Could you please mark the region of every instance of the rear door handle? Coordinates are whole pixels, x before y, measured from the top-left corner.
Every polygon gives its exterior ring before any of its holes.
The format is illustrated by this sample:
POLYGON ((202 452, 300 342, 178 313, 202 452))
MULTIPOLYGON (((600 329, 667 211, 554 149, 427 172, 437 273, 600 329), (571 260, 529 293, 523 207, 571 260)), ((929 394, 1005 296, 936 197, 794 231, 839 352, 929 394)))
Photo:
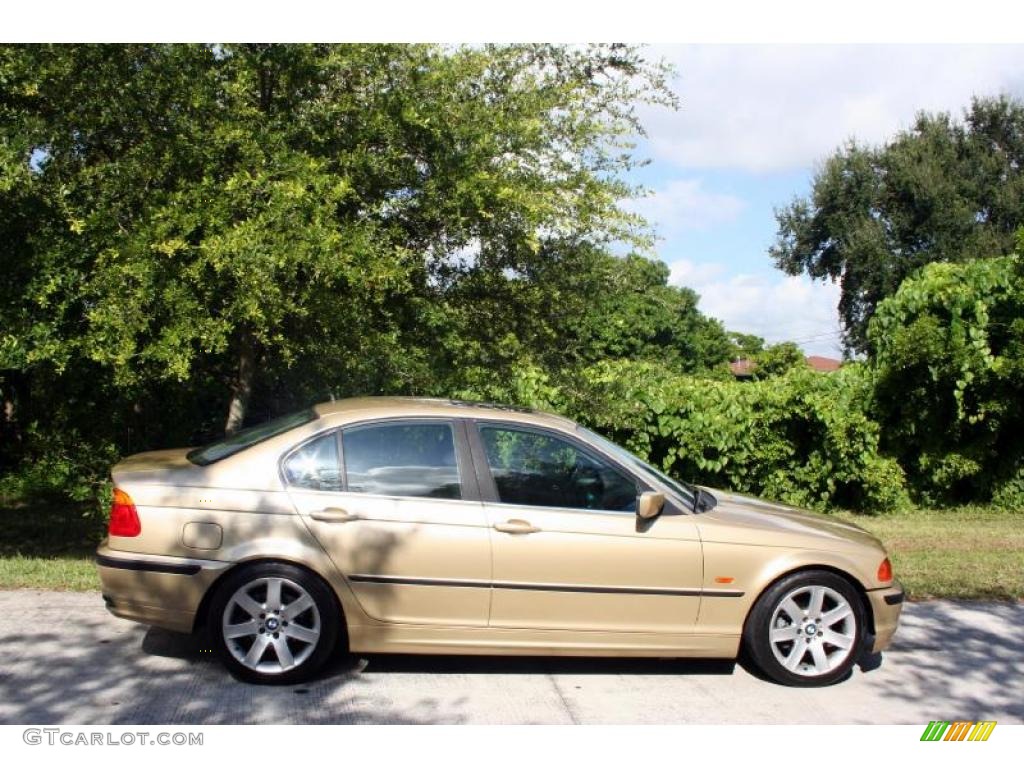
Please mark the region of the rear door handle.
POLYGON ((332 507, 310 513, 310 517, 314 520, 330 523, 341 523, 348 522, 360 519, 358 515, 350 513, 345 510, 340 508, 332 507))
POLYGON ((498 531, 513 534, 526 534, 539 532, 541 529, 522 519, 512 519, 502 523, 493 524, 493 528, 498 531))

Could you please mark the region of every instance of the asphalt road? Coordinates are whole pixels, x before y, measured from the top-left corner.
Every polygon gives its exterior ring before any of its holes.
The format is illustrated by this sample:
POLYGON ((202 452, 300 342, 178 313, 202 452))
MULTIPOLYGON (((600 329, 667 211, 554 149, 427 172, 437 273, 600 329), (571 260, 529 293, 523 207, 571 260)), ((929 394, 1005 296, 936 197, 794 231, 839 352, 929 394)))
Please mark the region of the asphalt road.
POLYGON ((97 593, 64 593, 23 590, 0 592, 0 612, 6 626, 0 637, 0 723, 67 724, 320 723, 836 723, 918 724, 941 718, 1024 723, 1024 604, 939 601, 907 605, 894 648, 856 669, 849 679, 828 689, 789 689, 762 681, 733 663, 666 660, 630 660, 381 656, 339 658, 319 680, 307 685, 280 688, 247 685, 235 681, 189 637, 144 627, 108 616, 97 593))

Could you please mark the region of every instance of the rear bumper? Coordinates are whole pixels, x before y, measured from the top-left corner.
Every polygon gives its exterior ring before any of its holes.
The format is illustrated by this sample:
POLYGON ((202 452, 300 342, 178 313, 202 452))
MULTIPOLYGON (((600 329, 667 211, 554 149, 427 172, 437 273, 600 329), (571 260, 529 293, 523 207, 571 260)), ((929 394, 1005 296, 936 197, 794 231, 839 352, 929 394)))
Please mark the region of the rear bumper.
POLYGON ((905 598, 905 594, 902 585, 894 580, 892 586, 867 592, 871 606, 874 623, 874 639, 871 652, 880 652, 889 646, 896 631, 905 598))
POLYGON ((116 616, 146 624, 176 631, 189 632, 193 629, 197 612, 203 597, 213 583, 231 564, 226 562, 140 554, 110 549, 105 541, 97 551, 96 562, 102 587, 103 598, 108 610, 116 616))

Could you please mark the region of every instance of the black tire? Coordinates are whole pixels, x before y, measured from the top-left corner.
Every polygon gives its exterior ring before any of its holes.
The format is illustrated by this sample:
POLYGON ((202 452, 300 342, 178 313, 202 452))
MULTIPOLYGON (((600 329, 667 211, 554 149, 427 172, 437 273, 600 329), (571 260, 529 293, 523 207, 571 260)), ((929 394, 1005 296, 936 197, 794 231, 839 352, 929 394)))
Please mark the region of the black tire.
POLYGON ((236 568, 218 586, 210 603, 207 625, 208 634, 215 651, 232 675, 241 680, 262 684, 290 685, 306 681, 316 674, 337 648, 341 623, 340 611, 329 586, 320 578, 302 568, 286 563, 265 562, 236 568), (277 602, 284 606, 290 598, 297 608, 303 591, 312 601, 312 605, 293 617, 275 605, 268 605, 270 582, 277 582, 282 596, 277 602), (224 622, 230 603, 232 609, 226 621, 233 626, 252 620, 259 628, 256 634, 232 639, 225 636, 224 622), (255 616, 244 611, 235 597, 244 587, 246 591, 241 599, 252 597, 257 604, 266 605, 267 612, 255 616), (248 665, 235 654, 247 656, 256 642, 264 643, 256 660, 265 659, 259 670, 248 665), (293 638, 288 633, 298 631, 309 633, 320 632, 315 640, 293 638), (294 665, 290 666, 278 656, 279 643, 284 643, 281 653, 292 655, 294 665))
POLYGON ((818 570, 809 570, 794 573, 781 579, 766 590, 758 599, 748 617, 743 634, 743 645, 746 657, 766 678, 785 685, 800 687, 817 687, 831 685, 847 677, 860 655, 868 628, 866 611, 862 597, 849 581, 833 572, 818 570), (816 613, 805 611, 799 619, 790 621, 789 614, 795 608, 809 607, 813 589, 823 587, 823 608, 816 613), (839 619, 827 633, 821 631, 821 622, 813 622, 814 616, 824 616, 827 623, 831 616, 843 614, 835 595, 843 598, 850 609, 849 618, 839 619), (774 622, 781 636, 795 635, 794 640, 770 640, 774 622), (780 656, 786 661, 794 661, 795 669, 786 668, 780 656), (820 664, 823 653, 828 665, 820 664), (849 639, 849 647, 841 647, 849 639), (806 593, 807 605, 802 604, 806 593))

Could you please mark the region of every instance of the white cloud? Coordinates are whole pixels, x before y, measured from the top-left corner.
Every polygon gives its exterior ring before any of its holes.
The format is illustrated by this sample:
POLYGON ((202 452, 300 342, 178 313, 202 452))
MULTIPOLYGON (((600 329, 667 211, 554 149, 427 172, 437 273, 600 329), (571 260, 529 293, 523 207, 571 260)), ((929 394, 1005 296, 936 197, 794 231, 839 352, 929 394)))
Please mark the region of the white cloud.
POLYGON ((960 112, 974 95, 1024 94, 1024 46, 826 46, 808 45, 706 46, 655 46, 650 53, 673 61, 679 72, 673 85, 681 100, 681 110, 645 109, 643 117, 655 156, 684 168, 730 168, 756 171, 809 168, 850 137, 866 143, 879 143, 901 128, 909 127, 918 110, 960 112))
MULTIPOLYGON (((652 197, 633 206, 656 225, 666 242, 663 251, 689 256, 695 245, 682 246, 680 230, 711 229, 721 224, 756 228, 763 217, 746 214, 744 200, 706 189, 699 177, 708 169, 739 170, 744 199, 758 200, 758 175, 766 171, 808 171, 850 138, 866 144, 879 144, 912 124, 917 111, 950 112, 958 117, 974 96, 1007 93, 1024 97, 1024 45, 953 46, 677 45, 654 47, 650 53, 670 59, 680 72, 673 85, 681 100, 681 110, 645 109, 641 117, 649 132, 650 150, 665 177, 674 173, 684 178, 664 183, 652 197)), ((691 286, 701 294, 701 311, 722 320, 729 329, 759 334, 771 342, 795 340, 809 353, 837 356, 841 349, 837 307, 840 293, 839 286, 781 274, 749 274, 757 268, 745 263, 691 259, 669 260, 673 283, 691 286)))
POLYGON ((721 319, 728 330, 757 334, 770 342, 797 341, 806 353, 835 357, 841 356, 841 343, 836 309, 840 296, 839 286, 832 282, 813 281, 808 278, 783 275, 765 277, 746 274, 727 275, 725 265, 681 260, 671 263, 671 282, 693 288, 700 294, 700 310, 706 314, 721 319))
POLYGON ((670 263, 670 284, 692 287, 707 285, 721 278, 726 272, 725 265, 713 262, 698 262, 682 259, 670 263))
POLYGON ((700 178, 672 179, 645 197, 627 202, 624 207, 640 214, 657 225, 659 234, 664 236, 683 229, 693 229, 700 230, 735 221, 745 206, 743 200, 736 196, 707 190, 700 178))

